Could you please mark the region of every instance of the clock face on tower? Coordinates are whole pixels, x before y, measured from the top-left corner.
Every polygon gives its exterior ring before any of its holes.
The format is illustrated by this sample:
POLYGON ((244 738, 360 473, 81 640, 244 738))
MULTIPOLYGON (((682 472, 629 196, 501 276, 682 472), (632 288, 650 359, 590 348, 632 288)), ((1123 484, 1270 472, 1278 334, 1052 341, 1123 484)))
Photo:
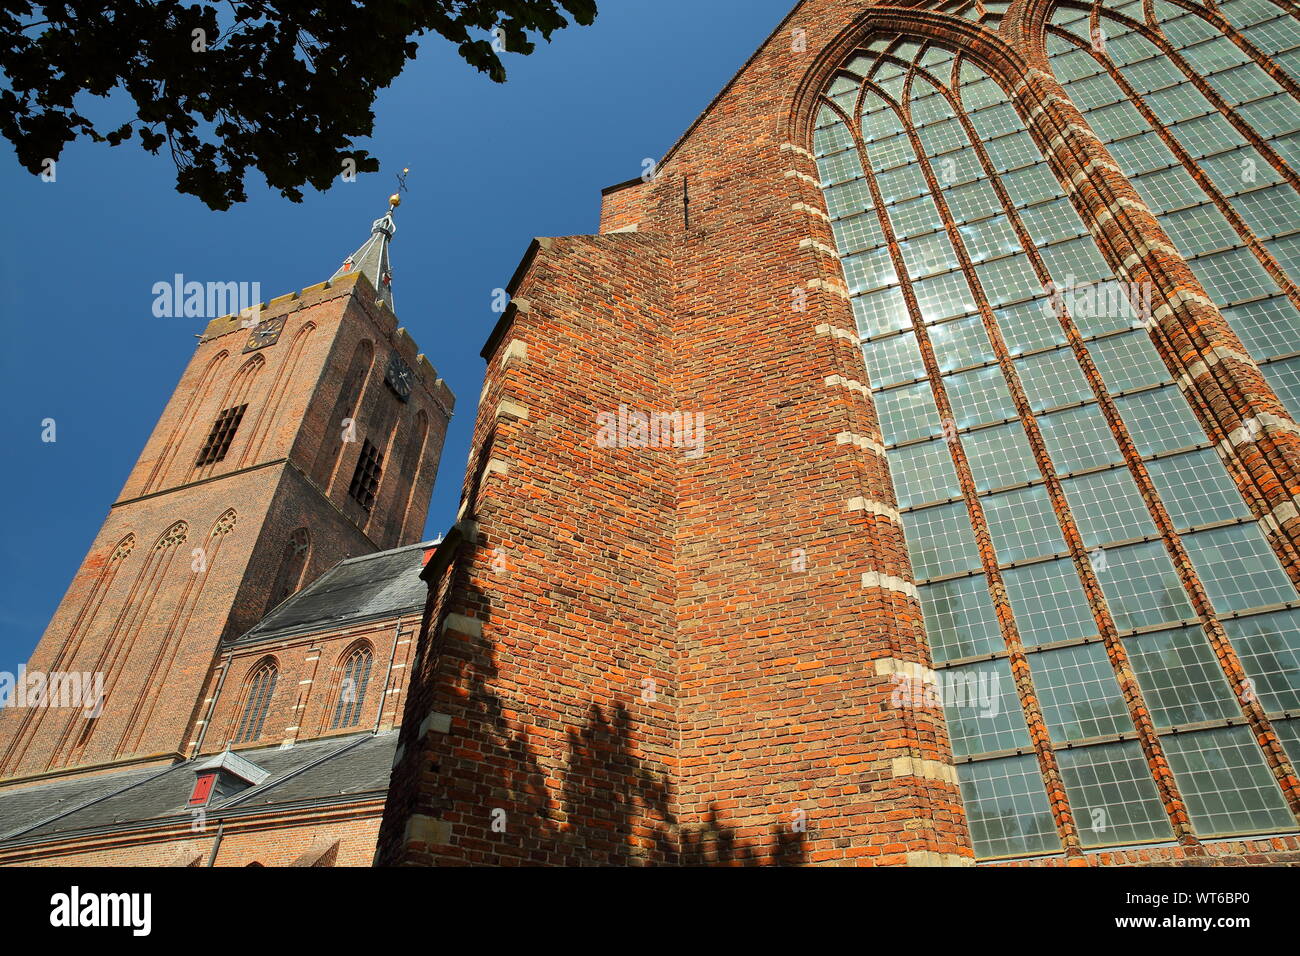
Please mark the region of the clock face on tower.
POLYGON ((413 377, 411 370, 395 352, 390 358, 387 368, 385 378, 386 382, 403 402, 408 401, 412 389, 413 377))
POLYGON ((249 339, 243 350, 245 353, 273 345, 277 342, 285 325, 286 317, 281 316, 263 321, 252 327, 249 339))

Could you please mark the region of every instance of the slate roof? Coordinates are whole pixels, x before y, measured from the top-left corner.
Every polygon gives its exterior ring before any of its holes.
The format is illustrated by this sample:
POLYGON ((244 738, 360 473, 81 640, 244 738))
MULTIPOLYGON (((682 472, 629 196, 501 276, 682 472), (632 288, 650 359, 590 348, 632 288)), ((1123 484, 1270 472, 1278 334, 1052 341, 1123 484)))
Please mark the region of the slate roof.
MULTIPOLYGON (((80 778, 60 778, 32 785, 0 786, 0 846, 42 842, 89 832, 100 832, 192 818, 187 802, 193 788, 196 768, 213 760, 210 753, 196 759, 164 767, 132 768, 80 778)), ((268 809, 316 805, 385 795, 397 742, 397 731, 380 734, 362 733, 300 742, 288 750, 276 746, 237 751, 239 756, 267 772, 267 778, 255 787, 214 799, 204 810, 209 821, 233 814, 262 812, 268 809)), ((428 542, 345 560, 279 605, 235 643, 251 642, 422 611, 429 590, 420 575, 428 542)))
MULTIPOLYGON (((211 754, 164 768, 137 769, 28 786, 0 788, 0 846, 70 837, 85 832, 132 828, 147 823, 192 819, 186 804, 195 782, 195 768, 211 759, 211 754)), ((205 809, 208 822, 236 814, 381 796, 386 792, 399 733, 395 730, 379 734, 363 733, 303 742, 287 750, 277 746, 239 751, 239 755, 270 773, 265 783, 214 801, 205 809)))
POLYGON ((423 563, 423 552, 433 545, 427 542, 345 560, 274 608, 262 621, 234 642, 241 643, 357 623, 422 609, 428 593, 428 586, 419 576, 423 563))

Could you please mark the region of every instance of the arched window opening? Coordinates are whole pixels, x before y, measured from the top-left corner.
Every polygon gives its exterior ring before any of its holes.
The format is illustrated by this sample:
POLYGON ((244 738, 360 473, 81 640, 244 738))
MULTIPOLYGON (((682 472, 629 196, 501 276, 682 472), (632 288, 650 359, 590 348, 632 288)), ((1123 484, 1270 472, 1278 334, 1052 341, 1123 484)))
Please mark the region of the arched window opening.
MULTIPOLYGON (((1207 835, 1294 825, 1278 785, 1278 766, 1262 753, 1227 682, 1238 666, 1259 676, 1269 642, 1299 646, 1300 612, 1276 609, 1294 598, 1294 589, 1151 339, 1137 291, 1117 279, 1001 84, 965 56, 895 34, 869 43, 849 56, 823 92, 812 143, 882 435, 935 668, 946 683, 988 682, 999 702, 995 719, 972 704, 944 706, 972 833, 980 857, 1061 852, 1060 830, 1073 824, 1085 846, 1171 840, 1173 823, 1160 794, 1173 793, 1184 801, 1196 832, 1207 835), (1073 822, 1054 816, 1039 766, 1054 762, 1065 787, 1073 822), (1010 661, 1023 653, 1033 681, 1014 680, 1010 661), (1116 677, 1135 672, 1142 697, 1126 695, 1116 677), (1169 767, 1148 766, 1143 746, 1164 752, 1169 767), (1099 808, 1110 822, 1104 833, 1088 826, 1099 808), (1214 773, 1195 772, 1197 761, 1214 763, 1214 773), (1212 606, 1193 627, 1194 607, 1212 606)), ((1106 72, 1073 43, 1069 63, 1081 80, 1106 72)), ((1100 85, 1072 95, 1079 108, 1113 109, 1100 85)), ((1110 39, 1108 47, 1128 54, 1146 44, 1110 39)), ((1297 689, 1289 687, 1272 705, 1281 717, 1297 689)), ((1152 81, 1165 68, 1143 55, 1152 81)), ((1094 127, 1105 140, 1107 113, 1094 127)))
POLYGON ((1206 17, 1214 14, 1154 0, 1149 20, 1141 3, 1109 1, 1079 6, 1058 6, 1047 25, 1046 49, 1052 71, 1150 209, 1288 410, 1300 418, 1300 360, 1294 353, 1300 327, 1300 181, 1300 124, 1296 123, 1295 77, 1300 75, 1294 53, 1276 57, 1273 76, 1255 60, 1279 45, 1265 41, 1286 31, 1300 39, 1300 26, 1266 0, 1225 0, 1219 8, 1252 54, 1206 17))
POLYGON ((400 479, 408 484, 405 506, 399 512, 395 509, 391 518, 394 542, 399 545, 417 542, 422 528, 414 528, 420 467, 424 459, 429 430, 429 420, 424 410, 420 410, 416 416, 414 427, 404 438, 405 448, 400 473, 400 479))
POLYGON ((257 667, 248 683, 241 719, 233 742, 237 744, 251 742, 260 739, 278 678, 278 668, 274 660, 268 659, 257 667))
POLYGON ((373 653, 369 644, 365 643, 353 648, 347 655, 343 663, 337 698, 331 725, 331 730, 355 726, 359 723, 364 705, 373 662, 373 653))
POLYGON ((304 527, 294 531, 283 549, 266 610, 267 614, 303 586, 304 577, 310 557, 311 543, 310 531, 304 527))
POLYGON ((267 361, 260 355, 255 355, 236 372, 221 402, 221 409, 215 419, 196 457, 191 476, 204 476, 211 473, 211 466, 225 461, 247 410, 254 382, 265 367, 267 361))
POLYGON ((363 433, 359 423, 355 420, 374 360, 374 347, 370 341, 365 340, 356 345, 328 423, 325 435, 312 470, 312 477, 319 486, 328 490, 346 445, 360 441, 363 433))

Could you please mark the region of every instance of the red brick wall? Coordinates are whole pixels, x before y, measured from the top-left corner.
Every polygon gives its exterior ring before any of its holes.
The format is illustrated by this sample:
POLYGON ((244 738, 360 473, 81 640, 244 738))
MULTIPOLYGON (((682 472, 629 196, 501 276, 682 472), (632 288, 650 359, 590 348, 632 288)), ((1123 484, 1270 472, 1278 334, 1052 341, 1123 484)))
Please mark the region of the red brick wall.
MULTIPOLYGON (((640 644, 591 651, 592 620, 605 620, 599 573, 568 583, 599 554, 671 565, 671 592, 620 605, 617 623, 633 635, 654 635, 671 665, 658 686, 672 688, 676 746, 662 757, 661 826, 637 819, 623 842, 639 849, 643 830, 654 836, 658 858, 683 862, 962 862, 972 857, 939 712, 891 708, 892 674, 929 662, 900 528, 888 515, 894 503, 860 357, 845 335, 854 328, 836 260, 813 245, 831 246, 828 225, 805 210, 820 194, 797 177, 812 165, 783 143, 784 97, 810 64, 781 32, 750 64, 642 191, 638 247, 673 261, 651 288, 635 285, 631 271, 595 270, 568 252, 594 246, 592 238, 557 240, 538 254, 517 293, 530 303, 492 346, 478 432, 482 437, 502 397, 528 406, 528 419, 509 422, 491 455, 508 470, 487 475, 477 509, 479 542, 462 563, 434 628, 447 612, 465 616, 429 639, 424 679, 437 689, 412 691, 405 758, 398 766, 380 850, 385 863, 496 862, 519 855, 520 833, 507 841, 482 832, 495 790, 480 778, 485 746, 481 721, 463 714, 459 701, 476 699, 465 675, 486 671, 490 690, 509 689, 497 707, 513 717, 510 747, 524 756, 562 754, 551 739, 581 740, 590 727, 576 707, 628 710, 605 753, 584 754, 580 777, 535 773, 534 782, 593 795, 607 819, 619 820, 643 795, 607 785, 622 740, 653 741, 663 723, 629 697, 627 659, 640 644), (650 400, 706 416, 707 448, 696 460, 674 455, 663 473, 658 459, 598 453, 591 432, 574 434, 572 409, 650 400), (512 541, 511 529, 546 515, 563 561, 526 551, 519 573, 500 579, 485 573, 483 551, 512 541), (516 592, 546 603, 547 618, 525 627, 516 622, 516 592), (528 342, 529 362, 515 378, 498 371, 515 336, 528 342), (627 310, 643 316, 660 306, 659 288, 673 294, 652 335, 628 323, 627 310), (430 712, 451 715, 450 733, 413 736, 430 712), (621 279, 625 308, 610 316, 602 308, 621 279), (660 475, 668 484, 656 495, 625 492, 660 475), (545 308, 553 296, 564 302, 577 287, 588 294, 569 308, 545 308), (535 353, 554 362, 539 381, 529 378, 535 353), (642 525, 659 526, 671 539, 637 535, 642 525), (574 701, 558 711, 547 703, 559 694, 574 701), (642 385, 645 368, 655 368, 651 392, 642 385), (581 377, 554 379, 575 366, 581 377)), ((521 838, 533 861, 608 859, 606 847, 548 853, 547 819, 535 817, 521 838)), ((824 43, 861 4, 805 4, 800 21, 824 43)), ((631 236, 606 236, 604 242, 633 248, 631 236)))
MULTIPOLYGON (((369 866, 372 862, 379 821, 378 809, 371 803, 327 813, 288 812, 281 814, 266 814, 225 824, 213 865, 236 867, 256 863, 265 866, 309 865, 316 857, 327 854, 317 865, 369 866)), ((211 823, 203 833, 192 833, 187 825, 160 828, 131 835, 119 834, 53 844, 8 849, 0 853, 0 866, 156 866, 169 867, 208 866, 217 837, 217 826, 211 823)))
POLYGON ((646 183, 638 179, 629 182, 609 187, 602 192, 599 232, 603 234, 626 230, 639 224, 643 215, 642 201, 647 192, 646 183))
POLYGON ((796 862, 955 862, 971 856, 942 720, 936 710, 906 711, 890 706, 894 672, 930 664, 874 410, 865 394, 866 375, 852 336, 854 326, 824 217, 804 144, 783 137, 789 94, 815 58, 796 51, 791 28, 807 30, 808 50, 817 50, 850 19, 857 3, 801 5, 788 29, 778 31, 662 165, 641 229, 672 236, 678 245, 675 377, 682 405, 705 407, 711 421, 709 453, 683 471, 678 516, 679 558, 678 631, 682 687, 681 768, 678 781, 687 858, 692 830, 719 821, 735 841, 796 862))
POLYGON ((288 740, 298 741, 371 730, 378 724, 386 730, 400 722, 408 671, 419 617, 414 614, 342 629, 325 629, 318 632, 239 646, 223 657, 221 666, 213 674, 208 695, 217 695, 210 715, 202 715, 209 725, 199 753, 211 753, 223 750, 236 734, 246 700, 245 690, 253 673, 268 657, 276 662, 279 678, 259 739, 232 747, 237 750, 266 746, 288 740), (372 666, 359 718, 354 724, 340 728, 331 727, 346 655, 362 641, 369 644, 373 654, 372 666))
MULTIPOLYGON (((969 863, 973 855, 939 710, 902 710, 889 703, 893 675, 930 664, 877 421, 809 144, 815 95, 871 26, 945 37, 972 50, 1034 114, 1034 138, 1060 146, 1059 171, 1066 180, 1084 171, 1088 194, 1074 197, 1084 216, 1111 215, 1101 245, 1117 269, 1137 251, 1134 237, 1164 239, 1150 214, 1111 202, 1132 189, 1088 161, 1106 159, 1098 143, 1061 132, 1078 114, 1052 105, 1037 62, 968 21, 920 10, 871 12, 865 0, 805 0, 664 158, 652 183, 606 191, 600 216, 603 234, 636 223, 639 236, 602 236, 667 262, 651 289, 617 259, 590 266, 591 238, 552 239, 524 267, 514 311, 487 347, 488 372, 467 484, 479 540, 461 549, 435 593, 379 848, 384 864, 598 861, 615 859, 608 837, 621 836, 626 859, 692 862, 845 862, 924 865, 969 863), (577 408, 638 399, 705 413, 708 447, 699 459, 674 458, 668 471, 641 457, 603 455, 573 427, 577 408), (667 655, 668 719, 628 698, 627 665, 650 637, 667 655), (629 749, 642 759, 667 727, 676 742, 655 759, 668 773, 655 797, 663 817, 643 813, 647 794, 609 783, 626 769, 629 749), (632 563, 641 584, 618 609, 617 625, 631 636, 610 644, 601 559, 612 553, 632 563), (529 809, 524 830, 490 833, 485 816, 497 805, 529 809), (596 748, 582 705, 601 715, 620 705, 628 715, 596 748), (508 575, 490 573, 494 548, 522 559, 508 575), (597 838, 570 820, 594 815, 616 823, 597 838), (644 587, 649 568, 671 583, 665 595, 644 587), (612 498, 638 477, 657 492, 612 498), (556 361, 541 380, 530 377, 537 356, 556 361), (520 548, 518 531, 539 518, 543 526, 520 548), (671 538, 646 538, 644 525, 660 526, 671 538), (502 413, 503 401, 527 408, 526 416, 502 413), (571 794, 583 794, 582 814, 570 814, 571 794), (589 290, 585 300, 568 304, 575 287, 589 290)), ((1209 376, 1215 346, 1236 343, 1213 306, 1178 307, 1178 289, 1199 289, 1187 270, 1159 254, 1147 272, 1170 300, 1168 365, 1175 375, 1209 376)), ((1202 405, 1207 432, 1218 440, 1252 414, 1286 415, 1257 372, 1230 364, 1202 405)), ((1276 428, 1244 453, 1243 474, 1263 475, 1250 499, 1264 515, 1284 501, 1297 465, 1290 432, 1276 428)), ((1196 854, 1185 847, 1147 855, 1158 863, 1196 854)), ((1060 779, 1044 765, 1054 799, 1064 813, 1060 779)), ((1024 21, 1032 25, 1048 5, 1034 2, 1024 21)), ((1116 863, 1115 853, 1071 859, 1116 863)))
POLYGON ((197 491, 149 498, 112 511, 28 665, 31 670, 103 673, 106 698, 102 715, 90 721, 77 711, 43 708, 19 709, 2 713, 5 776, 37 773, 61 766, 95 764, 132 755, 180 751, 219 638, 237 614, 231 601, 244 580, 259 526, 268 506, 267 477, 273 490, 275 469, 243 473, 197 491), (162 533, 177 522, 184 522, 185 539, 166 547, 155 547, 162 533), (117 543, 133 533, 135 546, 124 560, 111 561, 117 543), (233 507, 236 517, 228 533, 212 538, 210 532, 233 507), (204 563, 196 565, 195 548, 202 549, 204 563), (101 565, 111 570, 101 578, 101 565))
POLYGON ((420 788, 398 787, 395 799, 411 801, 392 825, 404 833, 410 811, 452 827, 455 847, 425 843, 412 851, 420 862, 545 863, 662 861, 671 857, 675 814, 671 786, 677 739, 672 567, 676 472, 682 467, 680 449, 597 448, 597 416, 623 405, 646 411, 674 409, 665 334, 671 266, 654 239, 624 235, 543 241, 514 292, 513 311, 491 356, 467 481, 466 517, 477 525, 475 540, 463 546, 452 598, 437 611, 435 637, 423 645, 419 706, 408 709, 401 779, 420 781, 420 788))

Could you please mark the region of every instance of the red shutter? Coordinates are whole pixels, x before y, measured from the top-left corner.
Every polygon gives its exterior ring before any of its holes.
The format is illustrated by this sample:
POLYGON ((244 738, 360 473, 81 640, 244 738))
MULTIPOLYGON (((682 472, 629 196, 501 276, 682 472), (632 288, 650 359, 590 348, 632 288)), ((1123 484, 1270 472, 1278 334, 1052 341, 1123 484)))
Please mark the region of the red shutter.
POLYGON ((196 780, 193 790, 188 802, 188 806, 198 806, 206 804, 215 784, 217 772, 210 772, 199 775, 196 780))

